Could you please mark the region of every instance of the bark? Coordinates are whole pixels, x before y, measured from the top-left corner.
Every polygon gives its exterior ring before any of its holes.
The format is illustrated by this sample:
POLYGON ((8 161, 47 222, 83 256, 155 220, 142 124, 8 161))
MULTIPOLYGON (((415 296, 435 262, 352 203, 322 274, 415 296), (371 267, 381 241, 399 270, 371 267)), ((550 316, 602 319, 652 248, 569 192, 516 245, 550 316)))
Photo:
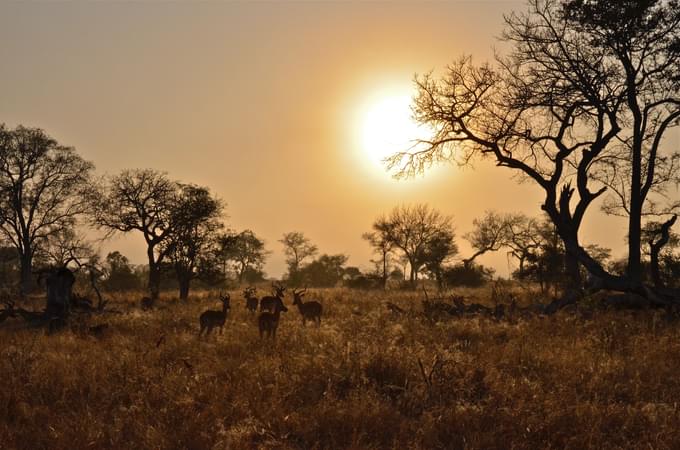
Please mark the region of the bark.
POLYGON ((656 288, 662 288, 663 284, 660 273, 659 266, 659 254, 662 249, 668 242, 670 238, 670 229, 674 224, 678 216, 674 215, 668 221, 662 224, 660 231, 661 236, 658 241, 654 242, 654 240, 650 241, 650 254, 651 252, 650 260, 652 280, 656 288))
POLYGON ((91 267, 89 275, 91 287, 92 287, 96 294, 98 299, 97 310, 102 312, 107 303, 103 298, 100 290, 97 284, 97 275, 94 267, 91 267))
POLYGON ((382 276, 383 290, 387 290, 387 282, 388 278, 387 269, 387 252, 383 252, 383 259, 382 257, 383 263, 383 269, 382 276))
POLYGON ((72 272, 66 268, 61 268, 52 272, 47 279, 47 301, 45 313, 45 317, 49 318, 56 317, 64 319, 69 316, 71 301, 72 287, 75 282, 75 278, 72 272))
POLYGON ((634 286, 642 284, 641 255, 641 219, 643 203, 645 199, 642 194, 642 137, 643 119, 637 96, 636 72, 630 60, 626 57, 621 57, 626 72, 627 102, 633 117, 633 133, 632 152, 630 190, 630 204, 628 234, 628 264, 627 273, 630 283, 634 286))
POLYGON ((464 268, 466 269, 470 269, 471 265, 477 257, 478 257, 486 253, 490 249, 483 249, 476 251, 471 257, 462 260, 464 268))
POLYGON ((581 291, 582 283, 580 271, 580 264, 576 255, 569 252, 565 252, 565 260, 566 284, 564 287, 564 296, 567 298, 572 298, 581 291))
POLYGON ((160 288, 161 275, 160 266, 154 262, 149 264, 149 277, 148 286, 150 294, 152 300, 156 300, 159 298, 160 288))
POLYGON ((26 252, 20 255, 21 275, 21 296, 24 297, 30 293, 33 289, 34 285, 32 269, 32 260, 33 256, 29 249, 26 252))
POLYGON ((161 272, 160 261, 156 261, 154 253, 154 247, 150 244, 147 249, 147 253, 149 269, 148 289, 149 289, 151 299, 155 301, 159 298, 161 277, 161 272))
POLYGON ((190 287, 191 278, 187 276, 182 276, 178 278, 179 286, 179 296, 180 300, 182 300, 186 301, 188 298, 190 287))
POLYGON ((636 188, 631 191, 631 211, 629 221, 628 254, 628 263, 627 274, 632 285, 641 284, 642 278, 640 242, 641 244, 641 205, 633 205, 633 199, 637 197, 639 200, 639 195, 635 196, 636 188))

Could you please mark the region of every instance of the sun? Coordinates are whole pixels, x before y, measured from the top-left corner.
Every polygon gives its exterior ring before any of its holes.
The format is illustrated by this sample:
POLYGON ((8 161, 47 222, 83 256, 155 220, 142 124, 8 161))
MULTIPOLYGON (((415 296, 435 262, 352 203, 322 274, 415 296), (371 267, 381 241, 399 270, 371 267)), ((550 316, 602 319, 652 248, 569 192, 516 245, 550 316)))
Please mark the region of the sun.
POLYGON ((370 100, 361 111, 359 119, 359 145, 363 159, 367 160, 370 164, 382 171, 386 171, 385 159, 397 152, 406 151, 413 146, 417 139, 423 137, 423 131, 412 118, 411 106, 412 100, 411 94, 407 91, 402 93, 386 93, 370 100))

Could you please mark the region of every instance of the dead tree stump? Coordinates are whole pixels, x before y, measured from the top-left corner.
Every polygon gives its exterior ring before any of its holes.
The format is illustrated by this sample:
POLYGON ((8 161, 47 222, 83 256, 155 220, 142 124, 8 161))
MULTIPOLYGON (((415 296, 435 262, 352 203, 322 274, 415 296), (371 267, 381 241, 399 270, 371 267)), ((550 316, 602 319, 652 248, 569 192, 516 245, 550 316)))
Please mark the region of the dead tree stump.
POLYGON ((51 272, 46 279, 47 295, 47 302, 45 312, 46 318, 57 318, 63 320, 67 318, 70 312, 72 289, 75 282, 75 276, 68 268, 62 267, 51 272))

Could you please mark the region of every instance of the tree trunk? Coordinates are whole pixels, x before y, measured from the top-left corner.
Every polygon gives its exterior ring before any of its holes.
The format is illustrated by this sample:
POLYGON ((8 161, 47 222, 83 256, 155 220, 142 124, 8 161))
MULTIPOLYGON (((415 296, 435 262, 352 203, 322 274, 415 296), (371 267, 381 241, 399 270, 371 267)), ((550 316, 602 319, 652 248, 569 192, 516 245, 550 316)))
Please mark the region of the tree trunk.
POLYGON ((382 278, 383 286, 383 290, 387 290, 387 282, 388 278, 387 269, 387 253, 383 251, 383 269, 382 278))
POLYGON ((156 300, 159 298, 161 277, 161 272, 160 261, 156 261, 152 245, 147 248, 147 255, 148 259, 149 271, 148 287, 150 294, 152 300, 156 300))
POLYGON ((627 273, 630 284, 634 287, 640 287, 642 283, 641 256, 641 217, 644 200, 642 192, 642 160, 643 120, 636 96, 637 87, 633 68, 625 63, 627 75, 627 100, 633 116, 633 139, 631 151, 631 165, 630 198, 628 240, 628 262, 627 273))
POLYGON ((54 271, 48 276, 46 281, 47 287, 47 300, 45 314, 47 318, 57 317, 61 319, 65 319, 69 315, 71 302, 72 287, 75 282, 75 278, 72 272, 67 268, 61 268, 54 271))
POLYGON ((150 294, 152 300, 156 300, 159 298, 160 288, 161 275, 160 266, 155 263, 149 265, 149 274, 148 287, 150 294))
POLYGON ((667 244, 670 239, 670 229, 674 224, 676 222, 677 216, 673 215, 671 219, 662 224, 659 231, 660 237, 656 242, 653 238, 650 242, 650 256, 651 274, 654 285, 657 288, 663 288, 663 283, 661 276, 659 266, 659 254, 663 247, 667 244))
POLYGON ((89 271, 89 277, 91 286, 95 292, 97 296, 98 300, 97 309, 102 312, 107 302, 103 298, 100 290, 97 284, 97 274, 96 270, 97 270, 94 266, 90 266, 89 271))
MULTIPOLYGON (((555 205, 555 191, 546 190, 547 197, 542 209, 549 215, 551 220, 556 227, 565 247, 567 253, 571 253, 585 268, 591 275, 599 280, 597 284, 600 289, 639 294, 657 305, 680 304, 680 290, 673 290, 658 288, 654 291, 641 283, 639 236, 640 228, 634 225, 640 221, 639 214, 637 220, 631 217, 629 233, 635 235, 637 229, 637 249, 633 244, 631 247, 631 242, 636 240, 635 236, 629 236, 629 248, 631 252, 629 256, 628 273, 623 276, 614 275, 605 270, 600 263, 592 258, 578 243, 577 233, 572 231, 572 223, 568 214, 561 214, 555 205)), ((633 211, 633 203, 631 200, 631 216, 635 215, 633 211)), ((632 195, 635 195, 635 189, 633 185, 632 195)), ((637 198, 639 198, 639 188, 638 193, 637 198)))
POLYGON ((179 287, 179 296, 180 300, 186 301, 188 298, 190 287, 191 278, 185 275, 181 275, 183 276, 178 277, 179 287))
POLYGON ((640 285, 642 280, 641 261, 641 251, 640 247, 641 239, 641 210, 640 205, 633 205, 633 198, 640 196, 635 196, 635 192, 640 190, 633 187, 631 195, 631 211, 629 221, 628 246, 628 262, 627 275, 632 285, 640 285))
POLYGON ((580 264, 577 256, 565 250, 565 272, 566 278, 563 291, 563 296, 566 298, 574 298, 579 295, 580 295, 582 284, 580 269, 580 264))
POLYGON ((32 269, 32 260, 33 256, 31 250, 26 250, 26 252, 20 255, 21 287, 20 285, 21 296, 24 297, 32 291, 34 287, 34 283, 32 269))

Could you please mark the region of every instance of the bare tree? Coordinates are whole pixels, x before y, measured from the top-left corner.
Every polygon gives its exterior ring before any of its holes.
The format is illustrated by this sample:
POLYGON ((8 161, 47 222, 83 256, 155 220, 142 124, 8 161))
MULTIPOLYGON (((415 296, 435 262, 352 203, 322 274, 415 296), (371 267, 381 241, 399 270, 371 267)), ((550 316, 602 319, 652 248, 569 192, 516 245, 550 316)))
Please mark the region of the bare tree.
POLYGON ((363 239, 367 240, 372 247, 375 253, 379 254, 380 260, 375 263, 381 265, 381 278, 383 286, 386 290, 389 273, 389 256, 393 249, 394 245, 390 238, 390 223, 384 216, 380 216, 372 225, 372 231, 362 234, 363 239))
POLYGON ((49 236, 44 245, 36 255, 42 260, 52 266, 61 267, 66 267, 73 262, 77 266, 84 263, 91 258, 96 253, 93 248, 92 244, 89 242, 73 228, 66 228, 56 232, 49 236))
POLYGON ((511 168, 544 190, 542 209, 549 215, 566 247, 567 270, 574 290, 564 295, 571 298, 580 284, 579 262, 602 281, 602 286, 610 289, 637 292, 661 303, 669 301, 677 294, 651 290, 642 283, 640 265, 640 232, 643 207, 656 178, 656 164, 662 156, 665 133, 680 117, 680 9, 675 1, 637 2, 531 0, 526 14, 513 13, 506 18, 505 41, 512 46, 507 56, 497 58, 496 66, 473 64, 470 58, 463 58, 451 65, 442 80, 431 74, 416 79, 419 92, 414 107, 414 117, 434 130, 430 139, 421 141, 411 150, 393 155, 390 166, 406 175, 423 170, 435 161, 450 160, 466 163, 478 155, 493 158, 498 166, 511 168), (630 168, 628 208, 628 267, 625 276, 608 273, 580 243, 578 233, 588 207, 609 188, 598 175, 612 154, 619 154, 622 141, 630 147, 630 168))
POLYGON ((647 240, 649 246, 650 268, 652 281, 656 287, 663 287, 664 283, 662 279, 660 267, 660 255, 663 248, 670 243, 671 248, 678 245, 678 236, 670 230, 677 220, 677 215, 673 215, 670 219, 662 223, 652 222, 647 223, 642 231, 643 235, 647 240))
POLYGON ((476 258, 488 252, 494 252, 509 244, 511 233, 511 226, 512 216, 500 214, 494 211, 486 211, 484 216, 480 219, 474 219, 473 222, 474 229, 470 232, 465 234, 464 237, 470 244, 475 252, 468 258, 463 259, 464 265, 467 269, 476 258))
POLYGON ((294 278, 295 274, 299 271, 302 262, 306 259, 312 257, 318 252, 318 248, 310 242, 311 241, 300 232, 295 231, 291 232, 285 233, 279 241, 284 247, 284 251, 289 271, 289 278, 294 278))
POLYGON ((171 249, 169 245, 162 245, 170 236, 173 231, 174 209, 177 199, 178 185, 164 174, 150 169, 142 170, 126 170, 111 178, 99 192, 94 193, 94 219, 97 226, 113 232, 126 232, 137 231, 143 234, 147 247, 147 256, 149 268, 148 288, 153 299, 158 298, 161 278, 161 265, 171 249))
POLYGON ((416 205, 405 205, 394 208, 386 219, 389 224, 389 232, 388 237, 395 247, 401 250, 407 259, 410 267, 409 281, 414 287, 418 278, 418 274, 421 268, 428 260, 428 253, 434 241, 445 235, 453 237, 454 233, 450 217, 442 215, 439 211, 432 209, 427 204, 418 204, 416 205))
POLYGON ((508 237, 507 246, 509 249, 508 255, 517 259, 518 263, 518 275, 522 276, 524 273, 525 264, 542 244, 541 240, 540 225, 539 220, 527 216, 523 214, 513 214, 511 220, 508 225, 508 237))
MULTIPOLYGON (((102 296, 99 284, 106 272, 98 252, 94 249, 93 244, 84 238, 82 234, 78 233, 75 229, 69 228, 54 234, 48 238, 47 245, 37 254, 43 262, 48 264, 47 272, 54 272, 53 268, 67 268, 72 267, 74 273, 80 273, 89 281, 90 287, 98 299, 97 309, 102 312, 107 303, 102 296)), ((88 299, 79 305, 80 307, 91 308, 93 304, 88 299)), ((72 303, 83 300, 74 296, 72 303)))
MULTIPOLYGON (((624 106, 617 117, 623 130, 616 137, 622 144, 624 158, 612 169, 623 168, 626 181, 621 184, 621 189, 613 189, 617 184, 607 183, 608 187, 620 197, 628 216, 628 263, 627 274, 631 283, 640 284, 642 276, 641 263, 641 219, 647 205, 650 213, 658 209, 650 194, 663 194, 668 181, 678 181, 677 170, 679 155, 663 151, 662 142, 668 127, 677 126, 680 113, 680 7, 676 1, 654 1, 612 3, 601 1, 570 0, 565 2, 564 13, 567 23, 590 38, 588 43, 600 52, 615 71, 612 81, 620 82, 619 95, 624 106)), ((676 199, 668 214, 680 206, 676 199)))
POLYGON ((33 286, 32 270, 34 255, 49 237, 73 226, 77 218, 88 210, 85 192, 91 182, 93 164, 80 157, 73 148, 61 146, 41 129, 19 126, 11 130, 1 123, 0 131, 0 230, 19 254, 21 269, 21 294, 27 294, 33 286))

